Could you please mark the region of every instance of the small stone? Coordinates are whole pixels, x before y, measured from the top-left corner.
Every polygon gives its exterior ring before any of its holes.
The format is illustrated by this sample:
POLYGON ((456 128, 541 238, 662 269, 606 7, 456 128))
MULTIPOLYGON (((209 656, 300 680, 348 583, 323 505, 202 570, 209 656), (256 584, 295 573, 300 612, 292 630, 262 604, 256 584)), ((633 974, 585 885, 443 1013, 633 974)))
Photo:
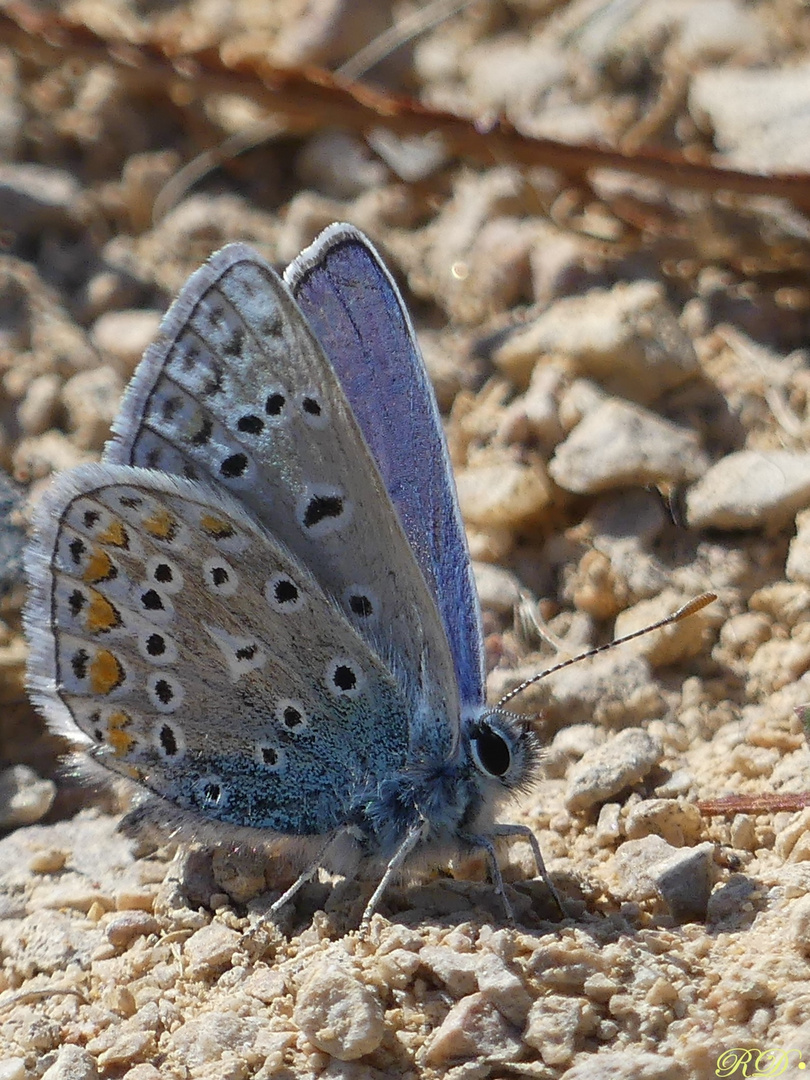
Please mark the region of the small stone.
POLYGON ((794 901, 791 907, 788 931, 791 940, 800 952, 806 955, 810 952, 810 896, 805 895, 794 901))
POLYGON ((473 526, 516 529, 536 524, 540 521, 552 498, 552 487, 540 463, 529 465, 508 459, 496 464, 479 463, 460 470, 456 477, 459 501, 464 519, 473 526))
POLYGON ((65 867, 68 853, 63 849, 50 847, 38 850, 31 857, 28 864, 29 868, 33 873, 42 874, 52 874, 57 873, 65 867))
POLYGON ((563 1066, 569 1062, 573 1056, 576 1048, 576 1037, 583 1021, 583 1002, 575 998, 559 994, 546 994, 535 1001, 529 1014, 523 1037, 525 1042, 539 1051, 544 1063, 550 1066, 563 1066))
POLYGON ((623 401, 612 399, 600 404, 583 418, 564 442, 558 446, 548 466, 549 474, 563 489, 579 494, 591 494, 622 487, 666 483, 675 485, 693 480, 705 470, 707 463, 695 433, 663 419, 643 408, 623 401))
POLYGON ((616 737, 586 753, 582 759, 571 771, 565 805, 572 811, 583 811, 597 803, 605 801, 644 778, 663 756, 663 747, 659 741, 642 729, 632 728, 619 733, 616 737))
POLYGON ((32 436, 40 435, 54 425, 57 413, 62 385, 62 381, 57 375, 50 373, 38 376, 32 380, 17 410, 17 417, 22 431, 25 435, 32 436))
POLYGON ((434 1032, 426 1050, 425 1059, 431 1065, 442 1065, 455 1059, 474 1059, 492 1063, 518 1061, 526 1056, 526 1049, 517 1030, 507 1021, 483 993, 476 993, 463 998, 452 1007, 442 1023, 434 1032))
POLYGON ((50 1066, 42 1076, 42 1080, 97 1080, 99 1074, 94 1060, 84 1048, 77 1045, 69 1044, 60 1047, 56 1061, 50 1066))
POLYGON ((5 769, 0 775, 0 829, 10 829, 35 823, 47 814, 53 803, 56 793, 56 786, 52 781, 40 778, 32 769, 24 765, 16 765, 5 769))
POLYGON ((67 171, 31 163, 2 163, 0 167, 0 220, 13 227, 16 238, 31 232, 43 233, 45 229, 77 223, 74 207, 81 191, 79 182, 75 176, 67 171))
POLYGON ((157 336, 162 315, 158 310, 135 310, 113 311, 106 312, 97 319, 91 331, 91 339, 99 352, 110 359, 117 373, 127 379, 131 376, 146 349, 157 336))
POLYGON ((714 145, 725 155, 728 163, 744 169, 760 172, 803 172, 810 168, 808 105, 810 101, 810 64, 804 62, 788 66, 743 68, 733 65, 695 70, 690 82, 688 102, 691 114, 701 126, 710 123, 714 145))
POLYGON ((737 814, 732 821, 730 828, 730 839, 731 845, 739 850, 754 851, 756 847, 756 831, 753 819, 748 814, 737 814))
POLYGON ((763 527, 775 532, 790 522, 798 510, 803 509, 810 498, 810 453, 796 453, 785 450, 756 451, 748 450, 727 455, 708 470, 686 494, 687 522, 692 529, 757 529, 763 527))
POLYGON ((8 1058, 4 1061, 0 1061, 0 1080, 28 1080, 29 1075, 26 1066, 25 1060, 20 1058, 8 1058))
POLYGON ((613 846, 621 836, 621 821, 620 817, 621 807, 616 803, 604 803, 600 810, 596 825, 595 836, 598 844, 603 847, 613 846))
POLYGON ((123 390, 123 382, 116 370, 109 365, 102 365, 90 371, 78 373, 65 383, 62 392, 62 400, 67 411, 70 426, 73 431, 75 444, 84 449, 100 449, 108 438, 113 420, 117 413, 123 390))
POLYGON ((683 800, 658 798, 641 801, 631 808, 624 821, 624 831, 627 839, 638 839, 650 835, 658 835, 675 847, 687 846, 695 843, 700 835, 702 824, 701 813, 696 805, 683 800))
POLYGON ((473 567, 477 592, 482 609, 492 611, 503 617, 511 617, 520 599, 521 587, 517 577, 506 569, 486 563, 474 562, 473 567))
POLYGON ((655 402, 668 390, 680 385, 697 373, 699 366, 693 346, 666 300, 662 286, 648 281, 618 284, 609 290, 592 290, 583 296, 564 298, 553 304, 532 323, 513 334, 494 354, 494 362, 513 382, 525 386, 535 365, 541 358, 557 355, 572 359, 579 373, 594 378, 612 394, 643 403, 655 402))
MULTIPOLYGON (((688 617, 643 636, 625 647, 645 657, 653 668, 671 666, 705 653, 710 632, 716 620, 722 617, 716 604, 713 612, 710 605, 688 617)), ((690 598, 672 589, 665 589, 662 593, 647 600, 643 600, 621 612, 615 620, 614 633, 617 638, 644 628, 673 613, 690 598)))
POLYGON ((163 1076, 157 1068, 149 1063, 140 1063, 127 1071, 122 1080, 163 1080, 163 1076))
POLYGON ((157 933, 159 925, 155 917, 144 911, 130 911, 118 915, 107 923, 106 932, 108 940, 117 947, 127 947, 135 938, 157 933))
POLYGON ((226 969, 232 963, 233 955, 241 943, 241 935, 236 931, 215 920, 194 933, 185 943, 183 950, 191 974, 205 977, 214 975, 226 969))
POLYGON ((473 993, 477 986, 476 974, 479 963, 479 956, 474 953, 463 953, 444 946, 425 946, 419 952, 420 959, 430 972, 443 983, 454 998, 461 998, 473 993))
POLYGON ((630 899, 643 900, 657 893, 663 898, 674 918, 681 922, 705 920, 715 875, 714 858, 714 845, 708 842, 689 848, 675 848, 659 837, 651 835, 639 840, 627 840, 617 851, 613 861, 614 870, 624 892, 630 899))
POLYGON ((480 991, 498 1010, 505 1018, 517 1027, 522 1028, 532 1005, 532 999, 518 975, 514 973, 496 953, 485 952, 480 958, 476 970, 476 977, 480 991))
POLYGON ((315 962, 309 969, 298 991, 293 1015, 295 1022, 310 1042, 320 1050, 342 1061, 352 1061, 374 1051, 381 1044, 385 1031, 383 1008, 377 995, 354 974, 338 962, 323 959, 315 962))
POLYGON ((790 543, 786 566, 786 575, 789 580, 810 584, 810 510, 805 510, 796 515, 796 534, 790 543))
POLYGON ((654 882, 674 918, 679 922, 704 921, 716 875, 714 858, 715 848, 711 842, 705 842, 694 847, 680 849, 655 867, 654 882))
POLYGON ((641 1051, 625 1050, 600 1053, 596 1059, 591 1055, 584 1055, 582 1059, 561 1075, 560 1080, 594 1080, 594 1061, 598 1060, 598 1080, 687 1080, 688 1074, 684 1066, 660 1052, 652 1053, 641 1051))

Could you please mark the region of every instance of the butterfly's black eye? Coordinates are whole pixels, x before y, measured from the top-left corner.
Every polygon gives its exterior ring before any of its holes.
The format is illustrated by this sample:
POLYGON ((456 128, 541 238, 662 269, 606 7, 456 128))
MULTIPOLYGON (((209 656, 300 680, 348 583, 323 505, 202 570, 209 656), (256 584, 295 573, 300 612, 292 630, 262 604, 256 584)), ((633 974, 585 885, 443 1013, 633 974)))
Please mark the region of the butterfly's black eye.
POLYGON ((488 726, 482 724, 475 729, 471 737, 471 750, 476 764, 482 772, 494 777, 502 777, 507 774, 512 763, 512 757, 509 745, 501 735, 488 726))

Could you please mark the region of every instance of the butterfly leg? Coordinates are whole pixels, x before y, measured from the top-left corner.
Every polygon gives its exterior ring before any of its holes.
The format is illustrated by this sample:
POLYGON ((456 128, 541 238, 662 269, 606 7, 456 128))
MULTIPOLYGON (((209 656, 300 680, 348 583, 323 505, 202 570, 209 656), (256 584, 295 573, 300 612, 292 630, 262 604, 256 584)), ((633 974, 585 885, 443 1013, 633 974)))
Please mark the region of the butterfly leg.
POLYGON ((327 843, 319 850, 316 856, 293 883, 269 908, 269 915, 273 917, 298 893, 303 886, 312 879, 323 864, 324 857, 338 837, 331 836, 327 843))
POLYGON ((463 835, 459 838, 474 848, 480 848, 485 852, 489 863, 490 873, 496 894, 500 897, 507 919, 511 924, 516 922, 512 906, 506 894, 505 887, 498 863, 494 846, 488 836, 479 835, 463 835))
POLYGON ((526 840, 531 846, 538 874, 542 878, 562 916, 566 917, 566 913, 560 897, 547 872, 537 837, 531 829, 527 826, 515 824, 495 824, 492 829, 492 836, 519 836, 526 840))
POLYGON ((367 904, 360 925, 361 934, 367 931, 370 921, 386 889, 411 852, 421 840, 425 831, 425 823, 421 823, 408 832, 405 838, 388 863, 383 876, 367 904))

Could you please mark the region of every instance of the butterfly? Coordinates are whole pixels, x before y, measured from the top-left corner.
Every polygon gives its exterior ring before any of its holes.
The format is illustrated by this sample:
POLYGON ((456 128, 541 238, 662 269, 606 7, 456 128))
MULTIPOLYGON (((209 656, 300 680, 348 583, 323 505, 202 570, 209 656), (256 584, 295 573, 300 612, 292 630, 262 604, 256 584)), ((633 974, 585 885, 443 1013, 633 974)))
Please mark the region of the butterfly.
POLYGON ((496 837, 521 836, 531 844, 539 873, 547 879, 537 839, 527 826, 494 823, 495 808, 531 782, 538 759, 538 740, 528 720, 486 705, 482 628, 473 575, 439 413, 410 319, 395 282, 369 241, 353 227, 330 226, 279 276, 258 253, 242 243, 228 244, 188 279, 130 382, 101 461, 58 474, 37 508, 26 564, 30 590, 24 620, 30 651, 28 682, 33 699, 52 727, 82 745, 93 763, 137 783, 158 817, 215 822, 231 838, 309 838, 319 847, 316 859, 270 909, 276 913, 340 843, 381 864, 381 877, 362 917, 366 925, 388 885, 413 852, 484 849, 498 893, 511 914, 495 852, 496 837))

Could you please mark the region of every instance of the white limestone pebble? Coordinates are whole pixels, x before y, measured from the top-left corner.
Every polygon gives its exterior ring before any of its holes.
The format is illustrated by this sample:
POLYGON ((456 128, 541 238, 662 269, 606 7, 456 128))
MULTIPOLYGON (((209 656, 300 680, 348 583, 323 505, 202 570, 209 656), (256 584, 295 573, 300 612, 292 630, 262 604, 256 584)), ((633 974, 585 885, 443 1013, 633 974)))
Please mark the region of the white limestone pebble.
POLYGON ((156 337, 162 315, 158 310, 137 310, 107 311, 99 316, 91 330, 91 339, 100 352, 110 359, 118 372, 126 378, 130 377, 145 350, 156 337))
POLYGON ((314 962, 306 973, 297 993, 293 1017, 295 1022, 306 1037, 316 1048, 341 1061, 353 1061, 375 1050, 380 1044, 384 1035, 384 1016, 381 1002, 373 990, 352 971, 333 959, 323 959, 314 962))
POLYGON ((532 1006, 523 1036, 526 1043, 538 1050, 545 1065, 560 1067, 567 1064, 573 1056, 576 1048, 576 1037, 583 1024, 583 1013, 586 1007, 582 1000, 565 995, 551 993, 538 998, 532 1006))
POLYGON ((627 841, 619 847, 612 861, 612 868, 623 894, 636 902, 658 894, 667 905, 671 913, 679 922, 705 920, 712 887, 716 877, 713 843, 705 842, 694 847, 676 848, 658 836, 650 835, 640 839, 627 841))
POLYGON ((241 938, 237 931, 219 922, 215 921, 198 930, 186 941, 183 950, 190 972, 196 975, 209 976, 225 969, 231 964, 234 953, 240 944, 241 938))
POLYGON ((59 1048, 56 1060, 49 1067, 42 1076, 42 1080, 97 1080, 99 1074, 94 1060, 91 1056, 83 1047, 73 1044, 66 1044, 59 1048))
POLYGON ((441 1025, 436 1029, 427 1047, 425 1057, 429 1065, 441 1065, 454 1060, 472 1059, 493 1063, 516 1061, 525 1056, 525 1047, 518 1031, 500 1012, 484 993, 478 992, 464 997, 451 1008, 441 1025))
POLYGON ((56 787, 52 780, 40 778, 33 769, 24 765, 15 765, 4 770, 0 775, 0 828, 9 829, 37 822, 51 809, 56 793, 56 787))
POLYGON ((663 1054, 632 1050, 601 1052, 596 1059, 589 1055, 575 1064, 561 1076, 559 1080, 592 1080, 598 1075, 599 1080, 687 1080, 688 1073, 684 1066, 672 1058, 663 1054), (598 1061, 598 1074, 594 1068, 595 1061, 598 1061))
POLYGON ((786 577, 792 581, 810 584, 810 510, 805 510, 796 515, 796 534, 790 543, 786 567, 786 577))
POLYGON ((558 448, 548 466, 549 474, 561 488, 579 494, 592 494, 625 486, 639 486, 664 482, 678 484, 694 480, 703 473, 708 463, 701 449, 697 434, 662 418, 640 406, 611 398, 588 412, 558 448))
POLYGON ((627 787, 641 780, 663 757, 663 748, 660 741, 641 728, 629 728, 607 742, 587 752, 580 761, 571 771, 565 802, 570 811, 584 811, 599 802, 606 801, 627 787))
POLYGON ((763 527, 775 531, 788 523, 799 510, 804 508, 810 500, 810 453, 797 453, 785 450, 754 451, 746 450, 725 456, 705 473, 686 495, 687 519, 690 528, 753 529, 763 527))
POLYGON ((578 373, 593 377, 610 392, 646 403, 657 400, 667 390, 679 385, 698 371, 698 361, 692 344, 666 300, 661 285, 648 281, 616 284, 611 290, 594 289, 582 296, 568 297, 557 301, 528 326, 513 334, 494 354, 494 363, 518 385, 526 385, 536 362, 550 356, 561 355, 572 360, 578 373))

